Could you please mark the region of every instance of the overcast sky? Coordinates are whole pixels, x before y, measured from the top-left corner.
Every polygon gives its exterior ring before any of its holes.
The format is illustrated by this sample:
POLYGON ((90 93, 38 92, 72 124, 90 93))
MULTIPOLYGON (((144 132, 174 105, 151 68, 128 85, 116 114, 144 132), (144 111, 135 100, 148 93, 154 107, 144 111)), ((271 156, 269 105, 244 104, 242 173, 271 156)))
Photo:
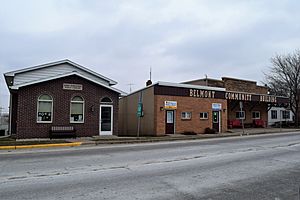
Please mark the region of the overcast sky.
MULTIPOLYGON (((206 74, 211 78, 218 78, 225 76, 254 80, 260 83, 263 79, 263 71, 267 71, 270 64, 270 58, 277 54, 293 53, 300 46, 300 0, 186 0, 182 1, 176 0, 132 0, 121 1, 95 0, 6 0, 2 0, 0 8, 0 68, 2 73, 13 70, 63 59, 69 59, 79 64, 89 68, 118 82, 117 88, 129 92, 129 84, 134 84, 131 89, 136 90, 144 86, 149 76, 149 68, 152 67, 152 78, 154 82, 159 81, 180 82, 193 79, 203 78, 206 74)), ((0 81, 0 104, 7 112, 9 93, 2 74, 0 81)))

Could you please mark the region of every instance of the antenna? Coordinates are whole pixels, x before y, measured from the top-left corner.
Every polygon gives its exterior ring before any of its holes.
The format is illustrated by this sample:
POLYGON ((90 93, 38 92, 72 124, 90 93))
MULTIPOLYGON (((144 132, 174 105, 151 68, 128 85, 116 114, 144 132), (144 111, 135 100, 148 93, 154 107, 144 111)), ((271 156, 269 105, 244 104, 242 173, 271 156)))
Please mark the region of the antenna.
POLYGON ((126 85, 129 85, 130 94, 132 91, 132 86, 136 84, 130 83, 126 85))
POLYGON ((152 82, 152 69, 150 65, 150 79, 152 82))

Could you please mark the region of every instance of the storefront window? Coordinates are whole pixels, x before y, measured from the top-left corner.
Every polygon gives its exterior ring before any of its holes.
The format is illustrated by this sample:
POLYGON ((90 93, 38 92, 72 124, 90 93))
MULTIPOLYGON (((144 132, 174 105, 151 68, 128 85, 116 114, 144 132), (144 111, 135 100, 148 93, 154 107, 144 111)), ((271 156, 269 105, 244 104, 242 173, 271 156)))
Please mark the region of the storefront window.
POLYGON ((72 98, 71 103, 71 109, 70 122, 73 123, 83 123, 84 121, 84 102, 83 98, 79 96, 76 96, 72 98))
POLYGON ((255 119, 260 119, 260 112, 258 111, 253 111, 252 114, 252 118, 255 119))
POLYGON ((277 110, 271 110, 271 119, 277 119, 277 110))
POLYGON ((245 119, 245 111, 237 111, 236 114, 236 119, 245 119))
POLYGON ((208 113, 206 112, 201 112, 200 115, 200 119, 208 119, 208 113))
POLYGON ((41 95, 38 99, 37 117, 37 122, 44 123, 51 123, 52 121, 53 103, 52 97, 44 94, 45 95, 41 95))
POLYGON ((192 113, 190 112, 182 112, 181 115, 181 119, 191 119, 191 117, 192 113))
POLYGON ((285 119, 289 119, 290 117, 290 111, 283 110, 282 113, 282 118, 285 119))

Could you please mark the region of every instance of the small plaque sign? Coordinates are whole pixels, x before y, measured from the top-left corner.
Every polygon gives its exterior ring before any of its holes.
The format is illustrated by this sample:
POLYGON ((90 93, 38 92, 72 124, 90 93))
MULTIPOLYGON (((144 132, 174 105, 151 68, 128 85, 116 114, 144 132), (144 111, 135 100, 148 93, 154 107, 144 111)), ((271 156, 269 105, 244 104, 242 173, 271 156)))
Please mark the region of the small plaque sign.
POLYGON ((80 84, 74 84, 64 83, 63 85, 63 89, 66 90, 83 90, 83 86, 80 84))
POLYGON ((222 109, 222 104, 218 103, 212 103, 212 110, 214 111, 218 111, 222 109))
POLYGON ((165 101, 165 103, 164 108, 167 109, 177 109, 177 101, 165 101))

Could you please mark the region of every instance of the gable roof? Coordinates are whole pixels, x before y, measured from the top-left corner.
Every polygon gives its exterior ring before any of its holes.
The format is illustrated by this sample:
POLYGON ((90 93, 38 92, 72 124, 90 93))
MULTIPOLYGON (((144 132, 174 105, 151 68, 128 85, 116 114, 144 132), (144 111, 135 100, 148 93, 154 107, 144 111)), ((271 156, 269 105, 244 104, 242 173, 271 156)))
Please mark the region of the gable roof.
POLYGON ((113 87, 106 85, 98 81, 91 79, 88 77, 84 76, 84 75, 79 73, 75 71, 74 72, 64 73, 66 74, 61 74, 56 76, 52 76, 45 79, 45 78, 37 80, 31 82, 27 82, 22 84, 10 86, 9 88, 12 89, 18 90, 19 88, 34 84, 40 83, 43 82, 57 79, 69 76, 74 75, 78 76, 82 78, 90 81, 96 84, 104 87, 108 89, 116 92, 120 94, 122 96, 127 94, 122 91, 113 87))
POLYGON ((74 67, 84 71, 94 76, 97 76, 98 78, 106 80, 110 85, 114 85, 118 83, 117 82, 104 76, 93 71, 78 64, 67 59, 63 60, 58 61, 35 66, 22 69, 8 72, 3 75, 6 76, 14 76, 17 74, 23 73, 31 71, 45 68, 58 65, 64 64, 68 64, 74 67))

